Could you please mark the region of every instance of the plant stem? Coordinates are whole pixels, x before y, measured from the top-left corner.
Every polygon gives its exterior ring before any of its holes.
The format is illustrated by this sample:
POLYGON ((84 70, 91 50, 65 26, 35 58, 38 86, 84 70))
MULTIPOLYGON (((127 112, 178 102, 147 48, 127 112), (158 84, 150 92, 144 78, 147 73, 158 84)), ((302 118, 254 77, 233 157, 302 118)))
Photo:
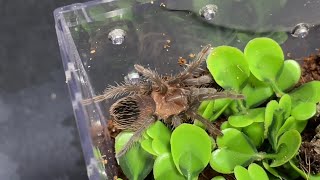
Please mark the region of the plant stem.
POLYGON ((276 96, 280 98, 281 97, 285 94, 277 85, 275 82, 276 81, 270 81, 270 84, 273 90, 276 94, 276 96))
POLYGON ((242 99, 237 99, 237 103, 240 109, 241 114, 242 113, 245 113, 247 110, 248 109, 244 106, 243 101, 242 99))
POLYGON ((210 121, 212 122, 216 120, 225 110, 231 103, 233 101, 231 101, 227 103, 221 110, 214 114, 213 115, 212 117, 211 115, 210 121))
POLYGON ((309 176, 295 165, 295 163, 291 160, 293 159, 289 160, 289 163, 294 170, 300 174, 303 178, 307 180, 308 178, 309 180, 309 176))
POLYGON ((277 156, 277 154, 268 154, 264 152, 260 152, 256 154, 256 158, 257 156, 258 160, 269 159, 275 159, 277 156))
POLYGON ((210 101, 204 111, 202 115, 204 118, 208 119, 212 116, 214 107, 214 101, 210 101))
MULTIPOLYGON (((207 103, 205 108, 203 107, 200 108, 204 108, 204 110, 202 114, 202 115, 204 118, 210 120, 208 119, 212 116, 214 107, 214 101, 208 101, 208 103, 207 103)), ((194 124, 195 124, 200 127, 205 128, 205 127, 200 121, 196 120, 195 119, 194 124)))

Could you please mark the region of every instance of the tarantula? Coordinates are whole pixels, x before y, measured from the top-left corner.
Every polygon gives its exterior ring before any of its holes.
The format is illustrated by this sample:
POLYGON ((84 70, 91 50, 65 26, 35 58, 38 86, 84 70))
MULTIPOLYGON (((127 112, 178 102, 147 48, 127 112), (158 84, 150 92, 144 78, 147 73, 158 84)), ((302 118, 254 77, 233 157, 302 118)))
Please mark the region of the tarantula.
POLYGON ((234 94, 230 92, 220 92, 213 88, 200 87, 201 85, 208 84, 214 79, 209 75, 205 75, 195 76, 195 72, 203 70, 199 67, 212 47, 207 44, 198 55, 197 59, 188 65, 182 72, 175 76, 165 79, 155 72, 140 65, 136 64, 134 66, 137 71, 148 80, 135 84, 125 83, 107 88, 103 94, 83 101, 83 104, 88 104, 92 102, 99 102, 108 99, 124 95, 126 96, 116 101, 110 108, 110 113, 114 121, 115 127, 122 130, 127 130, 135 132, 123 149, 116 154, 117 157, 124 155, 133 144, 138 141, 145 129, 147 128, 157 120, 161 119, 165 124, 171 124, 176 127, 190 119, 196 119, 203 123, 210 134, 215 137, 221 135, 221 131, 206 119, 196 112, 201 102, 205 100, 212 100, 222 98, 242 99, 244 95, 238 94, 234 94))

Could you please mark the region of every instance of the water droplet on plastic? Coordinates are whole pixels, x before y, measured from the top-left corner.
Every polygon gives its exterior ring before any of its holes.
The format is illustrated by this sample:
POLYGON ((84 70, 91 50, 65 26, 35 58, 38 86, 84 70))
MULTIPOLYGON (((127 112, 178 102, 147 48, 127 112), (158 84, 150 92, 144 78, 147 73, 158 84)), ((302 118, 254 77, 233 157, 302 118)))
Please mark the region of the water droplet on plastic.
POLYGON ((218 7, 216 5, 212 4, 209 4, 201 8, 199 12, 200 16, 204 18, 204 19, 209 21, 214 19, 215 16, 218 10, 218 7))
POLYGON ((291 33, 291 34, 293 37, 304 38, 308 35, 309 29, 309 28, 308 24, 302 23, 300 23, 296 25, 293 29, 291 33))
POLYGON ((120 29, 116 29, 112 30, 108 35, 108 37, 112 42, 112 44, 117 45, 121 45, 124 41, 126 34, 126 32, 124 30, 120 29))
POLYGON ((55 93, 51 93, 51 95, 50 96, 52 100, 55 100, 57 96, 55 93))
POLYGON ((124 77, 124 81, 127 83, 131 84, 135 84, 139 83, 140 79, 140 77, 139 73, 135 71, 130 71, 132 72, 129 72, 127 76, 124 77))

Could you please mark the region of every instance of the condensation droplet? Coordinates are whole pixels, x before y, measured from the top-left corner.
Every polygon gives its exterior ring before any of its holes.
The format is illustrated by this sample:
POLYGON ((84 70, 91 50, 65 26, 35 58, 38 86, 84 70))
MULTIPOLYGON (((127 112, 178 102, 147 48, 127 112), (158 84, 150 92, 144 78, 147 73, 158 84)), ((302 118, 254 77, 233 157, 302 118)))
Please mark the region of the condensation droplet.
POLYGON ((124 30, 120 29, 116 29, 112 30, 108 35, 108 37, 112 42, 112 44, 117 45, 121 45, 124 41, 126 34, 126 32, 124 30))
POLYGON ((296 25, 291 32, 291 34, 293 37, 304 38, 308 35, 309 31, 309 25, 304 23, 300 23, 296 25))
POLYGON ((212 4, 209 4, 201 8, 199 12, 200 16, 204 18, 204 19, 209 21, 214 19, 215 16, 218 10, 218 7, 216 5, 212 4))
POLYGON ((140 77, 139 73, 135 71, 132 71, 128 73, 127 76, 124 77, 125 82, 131 84, 135 84, 139 83, 140 79, 140 77))
POLYGON ((57 96, 55 93, 51 93, 50 98, 53 100, 55 100, 57 96))

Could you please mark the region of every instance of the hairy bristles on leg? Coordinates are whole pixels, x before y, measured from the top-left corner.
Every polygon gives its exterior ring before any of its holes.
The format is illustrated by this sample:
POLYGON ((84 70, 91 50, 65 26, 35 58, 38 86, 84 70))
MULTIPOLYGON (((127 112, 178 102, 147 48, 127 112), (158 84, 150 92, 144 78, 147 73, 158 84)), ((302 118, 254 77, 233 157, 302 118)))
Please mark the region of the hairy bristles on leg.
POLYGON ((104 91, 104 95, 107 99, 111 98, 115 98, 126 94, 131 95, 135 93, 137 93, 142 91, 149 85, 145 84, 129 84, 125 83, 123 84, 117 84, 117 86, 110 86, 104 91))
POLYGON ((208 45, 204 47, 198 55, 196 60, 190 63, 186 69, 182 72, 177 77, 173 79, 168 82, 170 84, 177 84, 185 80, 191 76, 194 71, 198 69, 198 68, 206 57, 206 56, 211 48, 211 46, 209 43, 208 45))
POLYGON ((206 128, 212 136, 216 138, 218 136, 222 135, 222 132, 208 120, 202 117, 202 116, 191 110, 187 112, 187 116, 188 114, 192 119, 193 120, 198 120, 203 124, 204 124, 206 128))
POLYGON ((199 86, 205 84, 207 84, 213 81, 211 76, 209 75, 204 75, 202 76, 201 76, 197 78, 190 78, 183 81, 183 84, 189 86, 199 86))
POLYGON ((110 86, 107 88, 106 89, 102 95, 95 96, 92 98, 83 100, 82 103, 84 105, 88 105, 95 102, 100 102, 109 99, 118 97, 126 94, 130 95, 140 92, 145 91, 148 89, 147 84, 128 84, 124 83, 126 84, 117 84, 117 86, 110 86))
POLYGON ((135 131, 133 135, 121 150, 117 153, 116 153, 115 157, 118 158, 122 156, 141 138, 142 134, 149 126, 153 124, 156 120, 154 116, 152 116, 150 117, 144 121, 144 123, 135 131))
POLYGON ((205 46, 198 54, 196 59, 198 60, 192 62, 187 69, 187 71, 192 72, 199 68, 199 67, 201 64, 206 58, 208 54, 209 52, 210 54, 211 45, 209 44, 205 46))
POLYGON ((214 88, 200 88, 192 87, 191 90, 193 96, 195 96, 207 94, 213 94, 219 92, 214 88))
POLYGON ((97 96, 92 97, 94 98, 85 99, 81 101, 82 105, 88 105, 94 103, 100 102, 106 99, 104 95, 99 95, 97 96))
POLYGON ((136 64, 134 66, 136 70, 140 73, 145 77, 146 77, 156 84, 160 89, 161 94, 162 93, 166 93, 167 91, 167 87, 162 79, 158 73, 148 68, 144 68, 143 66, 136 64))
POLYGON ((236 94, 229 92, 217 92, 213 93, 199 94, 197 96, 198 101, 212 100, 219 99, 227 98, 234 99, 244 99, 245 97, 244 95, 240 94, 236 94))
POLYGON ((179 116, 175 115, 172 117, 172 122, 171 122, 174 128, 176 128, 180 125, 182 124, 182 120, 179 116))

